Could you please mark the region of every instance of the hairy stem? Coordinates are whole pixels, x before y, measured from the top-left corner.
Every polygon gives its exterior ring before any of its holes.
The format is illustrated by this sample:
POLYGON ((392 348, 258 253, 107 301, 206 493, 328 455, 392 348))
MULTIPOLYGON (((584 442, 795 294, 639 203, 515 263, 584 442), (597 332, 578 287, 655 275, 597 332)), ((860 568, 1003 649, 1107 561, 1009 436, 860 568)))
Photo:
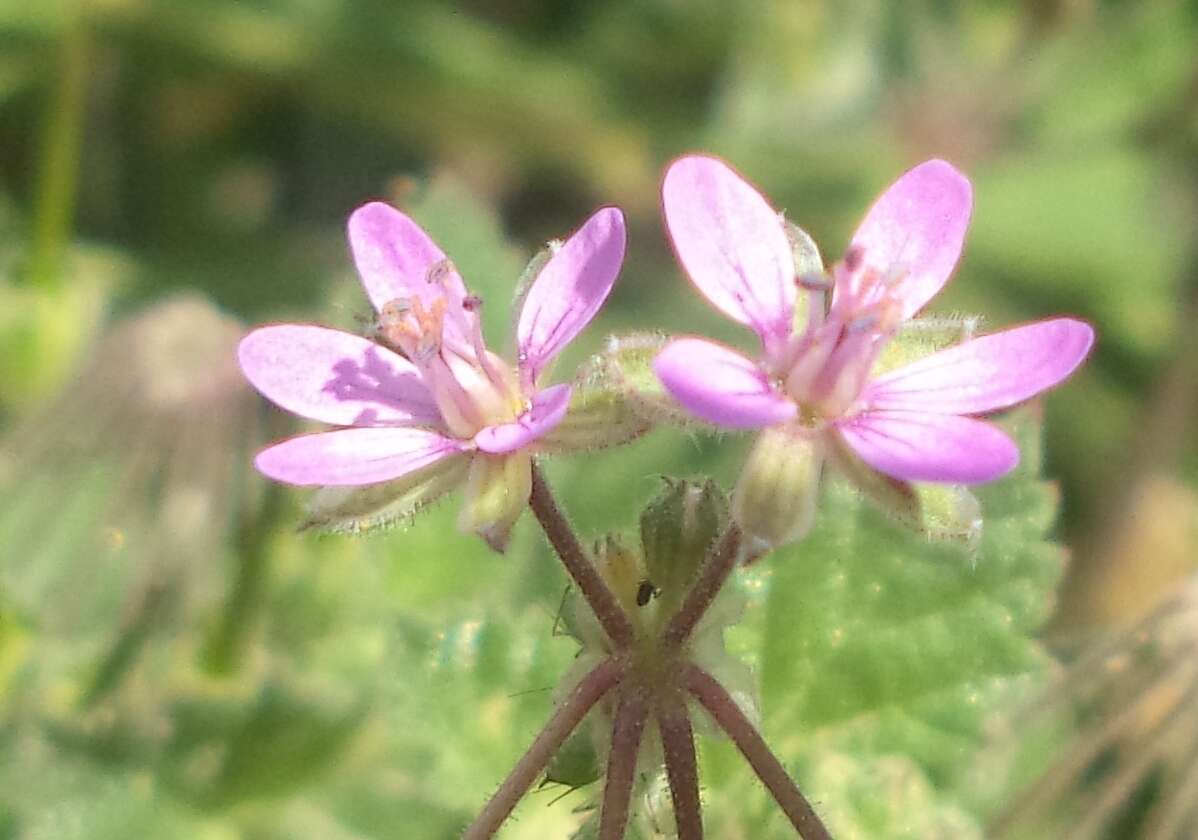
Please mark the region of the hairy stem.
POLYGON ((590 710, 623 676, 623 666, 615 660, 607 659, 581 679, 572 692, 558 708, 476 819, 463 833, 463 840, 486 840, 495 834, 538 775, 543 771, 561 746, 590 710))
POLYGON ((687 688, 733 741, 804 840, 830 840, 831 836, 811 805, 788 775, 785 769, 769 748, 758 731, 719 682, 702 669, 692 664, 687 666, 685 677, 687 688))
POLYGON ((727 529, 711 550, 706 564, 699 578, 691 588, 679 609, 671 618, 663 634, 663 644, 668 648, 680 646, 687 640, 735 568, 740 554, 741 531, 733 522, 727 529))
POLYGON ((680 698, 673 702, 665 702, 657 711, 657 720, 660 731, 679 840, 702 840, 703 830, 699 792, 699 782, 693 731, 685 702, 680 698))
POLYGON ((626 648, 633 641, 633 630, 628 618, 584 551, 569 523, 559 508, 538 465, 534 462, 532 469, 531 509, 566 569, 614 645, 618 649, 626 648))
POLYGON ((598 840, 623 840, 627 826, 640 744, 648 714, 648 702, 641 691, 631 691, 622 696, 615 715, 599 827, 598 840))

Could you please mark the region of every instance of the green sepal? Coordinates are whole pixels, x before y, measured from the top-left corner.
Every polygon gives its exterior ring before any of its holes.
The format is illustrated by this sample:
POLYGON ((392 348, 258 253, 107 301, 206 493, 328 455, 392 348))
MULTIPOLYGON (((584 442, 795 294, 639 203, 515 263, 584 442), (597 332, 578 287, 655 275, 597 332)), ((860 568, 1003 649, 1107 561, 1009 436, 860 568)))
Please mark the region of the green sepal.
POLYGON ((551 243, 536 252, 526 265, 517 281, 513 295, 511 314, 510 335, 514 337, 516 333, 516 329, 526 298, 536 279, 552 257, 561 246, 561 243, 551 243))
POLYGON ((392 481, 353 487, 321 487, 308 502, 307 516, 299 530, 315 529, 329 532, 360 534, 390 527, 408 520, 426 506, 464 482, 470 460, 468 456, 454 456, 392 481))
POLYGON ((824 263, 818 247, 813 238, 803 229, 789 220, 784 220, 784 229, 791 248, 796 276, 800 277, 822 275, 825 271, 824 263))
POLYGON ((570 403, 566 417, 538 441, 538 449, 551 454, 594 450, 628 443, 650 430, 652 424, 648 418, 638 411, 620 377, 613 374, 611 361, 601 355, 593 358, 581 369, 572 390, 570 403))
POLYGON ((804 282, 818 281, 830 285, 822 257, 815 241, 805 230, 788 220, 784 220, 783 225, 791 249, 796 281, 800 285, 795 300, 793 324, 796 331, 800 333, 806 328, 809 310, 813 299, 819 300, 822 306, 827 297, 822 294, 813 294, 804 287, 804 282))
POLYGON ((981 319, 975 316, 955 316, 951 317, 928 317, 916 318, 906 322, 892 340, 887 344, 873 368, 873 375, 877 376, 919 360, 939 351, 971 339, 976 335, 981 319))
POLYGON ((867 465, 849 449, 837 435, 831 433, 827 438, 827 451, 837 473, 845 478, 875 506, 899 523, 922 533, 930 539, 958 542, 969 548, 975 548, 981 536, 982 522, 981 507, 976 497, 963 485, 906 482, 887 475, 867 465))
POLYGON ((826 436, 826 448, 830 462, 838 474, 846 479, 872 503, 892 518, 908 527, 918 529, 923 528, 923 515, 920 497, 915 486, 909 482, 894 478, 871 467, 860 459, 843 441, 837 433, 831 433, 826 436))
POLYGON ((682 409, 665 390, 652 368, 653 360, 669 341, 669 337, 660 333, 633 333, 625 335, 609 337, 605 350, 597 359, 610 383, 625 395, 632 410, 650 424, 665 423, 686 427, 695 425, 695 419, 682 409))
POLYGON ((733 493, 731 513, 747 537, 747 547, 751 554, 758 554, 801 539, 810 531, 814 523, 824 456, 824 445, 820 440, 798 429, 772 426, 761 431, 745 462, 733 493))
POLYGON ((921 503, 921 529, 929 538, 959 542, 972 551, 976 550, 981 538, 983 523, 981 504, 977 498, 966 486, 960 485, 920 483, 914 486, 921 503))

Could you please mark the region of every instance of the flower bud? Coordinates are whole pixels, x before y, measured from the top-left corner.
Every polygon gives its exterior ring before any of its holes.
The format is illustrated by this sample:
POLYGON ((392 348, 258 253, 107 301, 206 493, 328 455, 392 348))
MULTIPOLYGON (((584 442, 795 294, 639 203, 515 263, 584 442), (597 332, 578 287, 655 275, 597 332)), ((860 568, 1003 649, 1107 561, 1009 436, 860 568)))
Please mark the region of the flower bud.
POLYGON ((493 550, 503 554, 507 546, 513 526, 527 505, 531 492, 531 459, 525 451, 498 456, 477 451, 471 458, 462 507, 458 519, 458 528, 463 532, 475 532, 484 539, 493 550))
POLYGON ((640 517, 640 529, 647 575, 663 600, 663 609, 670 612, 668 605, 679 603, 703 564, 712 544, 725 528, 728 517, 728 501, 718 486, 709 479, 702 482, 679 479, 664 478, 665 486, 660 494, 647 505, 640 517))
POLYGON ((664 423, 685 427, 694 426, 694 418, 682 408, 667 392, 652 368, 653 360, 668 342, 667 336, 657 333, 636 333, 609 337, 604 352, 599 358, 605 375, 613 386, 625 395, 632 410, 649 424, 664 423))
POLYGON ((645 568, 640 555, 615 535, 609 534, 597 542, 595 550, 598 568, 603 579, 617 599, 627 615, 633 616, 637 610, 641 585, 646 579, 645 568))
POLYGON ((741 472, 732 498, 732 514, 744 533, 750 556, 802 539, 813 526, 824 453, 820 441, 791 428, 776 427, 763 430, 759 435, 741 472))
POLYGON ((581 369, 574 386, 566 418, 537 442, 541 451, 556 453, 587 451, 623 444, 638 438, 652 427, 652 423, 636 410, 627 390, 613 373, 612 366, 604 356, 597 356, 581 369))

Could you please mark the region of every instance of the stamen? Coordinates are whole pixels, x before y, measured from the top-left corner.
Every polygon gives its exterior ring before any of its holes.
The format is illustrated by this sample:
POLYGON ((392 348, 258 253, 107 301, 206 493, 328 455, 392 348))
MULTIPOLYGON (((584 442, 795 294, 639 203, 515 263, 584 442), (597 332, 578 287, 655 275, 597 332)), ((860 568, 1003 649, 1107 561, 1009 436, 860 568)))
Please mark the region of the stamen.
POLYGON ((845 332, 855 334, 874 330, 879 324, 881 320, 880 316, 875 312, 869 312, 856 317, 845 326, 845 332))

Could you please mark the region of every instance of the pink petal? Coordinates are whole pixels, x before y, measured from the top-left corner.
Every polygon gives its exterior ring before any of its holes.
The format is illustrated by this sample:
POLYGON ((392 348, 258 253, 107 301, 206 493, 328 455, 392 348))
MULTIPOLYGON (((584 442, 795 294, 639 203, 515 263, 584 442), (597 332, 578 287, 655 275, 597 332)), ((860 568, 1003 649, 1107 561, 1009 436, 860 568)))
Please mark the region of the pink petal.
POLYGON ((360 207, 352 213, 348 223, 348 235, 354 260, 368 296, 376 310, 380 311, 384 305, 398 298, 419 298, 427 309, 437 297, 447 297, 444 326, 448 339, 470 347, 472 326, 464 312, 463 303, 468 293, 457 270, 440 271, 434 282, 430 282, 430 269, 442 263, 447 257, 427 234, 410 218, 398 210, 382 202, 371 202, 360 207))
POLYGON ((970 414, 990 411, 1013 405, 1057 384, 1074 371, 1087 355, 1093 342, 1094 334, 1090 326, 1077 320, 1061 318, 1021 326, 978 338, 936 353, 881 377, 868 386, 864 395, 865 404, 871 408, 951 414, 970 414))
POLYGON ((561 422, 566 415, 571 395, 571 385, 561 384, 541 390, 533 397, 531 407, 514 422, 482 429, 473 440, 480 450, 496 454, 508 453, 524 447, 541 437, 561 422))
POLYGON ((775 390, 768 377, 755 362, 726 347, 701 339, 684 338, 672 341, 653 360, 654 371, 666 389, 684 408, 704 420, 727 428, 758 428, 788 421, 796 415, 797 407, 792 401, 775 390))
POLYGON ((316 326, 283 324, 256 329, 239 342, 238 358, 245 376, 266 397, 284 409, 305 417, 334 425, 373 426, 405 424, 441 425, 441 416, 416 367, 398 354, 356 335, 316 326))
POLYGON ((906 412, 868 411, 837 424, 836 428, 850 447, 870 466, 893 477, 904 480, 973 484, 993 480, 1015 468, 1019 458, 1018 448, 1003 432, 988 423, 960 416, 906 412))
POLYGON ((754 329, 768 349, 784 341, 790 333, 795 301, 795 272, 791 249, 777 212, 770 207, 765 198, 721 160, 692 155, 673 162, 665 176, 662 191, 665 219, 677 256, 697 288, 716 307, 736 321, 754 329))
POLYGON ((255 459, 256 468, 269 478, 295 485, 357 485, 388 481, 425 467, 464 450, 467 444, 427 430, 411 428, 353 428, 296 437, 262 450, 255 459))
POLYGON ((899 178, 872 206, 853 237, 850 249, 860 249, 866 267, 886 276, 903 273, 893 292, 903 303, 903 317, 910 317, 927 303, 947 281, 958 260, 971 214, 972 194, 970 182, 950 164, 940 160, 930 160, 912 169, 899 178))
POLYGON ((617 208, 603 208, 594 214, 551 258, 541 271, 527 296, 518 322, 517 333, 521 367, 533 381, 547 363, 590 322, 608 295, 620 270, 624 254, 626 237, 623 215, 617 208))

